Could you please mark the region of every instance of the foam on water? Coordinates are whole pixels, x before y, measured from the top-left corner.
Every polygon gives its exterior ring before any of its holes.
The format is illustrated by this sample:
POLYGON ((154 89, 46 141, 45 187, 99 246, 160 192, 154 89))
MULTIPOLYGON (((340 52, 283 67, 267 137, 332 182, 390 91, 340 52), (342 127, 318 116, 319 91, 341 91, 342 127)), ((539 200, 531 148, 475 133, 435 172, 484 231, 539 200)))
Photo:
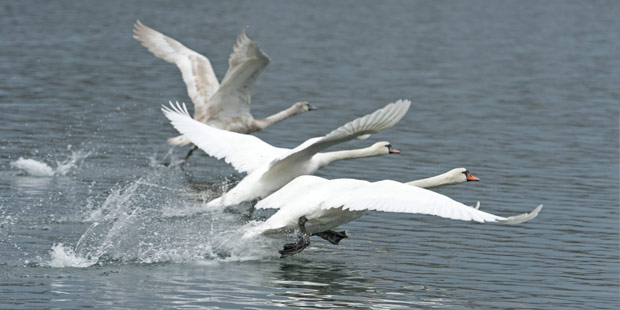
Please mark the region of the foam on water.
POLYGON ((19 157, 18 161, 11 162, 10 166, 17 169, 21 169, 29 175, 34 176, 54 176, 54 169, 45 163, 36 160, 30 159, 26 159, 19 157))
POLYGON ((47 266, 59 268, 66 267, 88 267, 93 265, 97 263, 97 259, 87 259, 83 257, 76 255, 71 247, 66 246, 61 243, 53 246, 52 247, 50 255, 51 255, 51 259, 47 262, 47 266))
MULTIPOLYGON (((85 213, 83 221, 92 224, 81 236, 73 248, 59 243, 53 246, 50 252, 50 260, 44 263, 52 267, 88 267, 96 264, 100 265, 122 263, 176 263, 185 262, 200 263, 256 260, 277 255, 277 246, 273 240, 258 236, 249 239, 240 237, 253 225, 238 213, 246 212, 233 209, 223 210, 211 210, 198 214, 190 214, 189 210, 201 209, 205 200, 211 200, 214 196, 204 198, 218 191, 204 193, 187 190, 187 185, 176 180, 166 179, 171 176, 170 171, 156 171, 149 175, 113 189, 101 206, 85 213)), ((222 185, 216 183, 217 190, 222 185)))
POLYGON ((46 177, 57 175, 63 176, 70 172, 73 168, 77 167, 79 163, 90 155, 90 152, 77 151, 73 151, 71 155, 66 160, 56 163, 57 167, 55 169, 49 166, 47 163, 33 159, 27 159, 20 157, 15 161, 10 163, 11 167, 22 170, 29 176, 46 177))

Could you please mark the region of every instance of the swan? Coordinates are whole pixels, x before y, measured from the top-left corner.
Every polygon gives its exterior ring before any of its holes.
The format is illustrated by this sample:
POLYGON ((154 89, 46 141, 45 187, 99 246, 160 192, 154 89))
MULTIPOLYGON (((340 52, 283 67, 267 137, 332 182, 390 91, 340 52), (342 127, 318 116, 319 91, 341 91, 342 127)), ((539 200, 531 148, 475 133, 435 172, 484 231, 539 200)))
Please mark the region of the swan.
MULTIPOLYGON (((229 67, 220 85, 208 58, 186 47, 179 42, 147 26, 138 20, 134 25, 133 37, 156 56, 170 63, 176 64, 182 74, 182 78, 186 85, 188 94, 194 106, 194 118, 213 127, 241 133, 248 133, 261 130, 275 123, 297 114, 315 109, 305 101, 297 102, 289 108, 263 119, 255 119, 250 112, 251 90, 257 78, 270 61, 269 57, 262 51, 258 45, 247 36, 244 29, 240 32, 229 59, 229 67)), ((178 146, 188 145, 190 141, 182 136, 168 139, 168 143, 178 146)), ((189 157, 195 148, 194 146, 185 158, 189 157)))
POLYGON ((483 222, 498 222, 508 224, 518 224, 535 218, 542 208, 541 204, 531 212, 509 217, 502 217, 478 210, 479 202, 476 207, 467 206, 448 197, 423 188, 390 180, 374 182, 354 179, 339 179, 329 180, 315 176, 305 175, 298 177, 277 191, 257 203, 255 207, 259 209, 275 208, 279 210, 264 222, 247 231, 243 237, 247 238, 260 234, 274 234, 299 228, 299 237, 296 243, 286 244, 280 252, 281 257, 286 257, 300 252, 310 244, 310 235, 317 235, 334 244, 347 237, 345 231, 337 232, 331 230, 360 217, 370 210, 393 212, 427 214, 457 220, 483 222))
POLYGON ((388 142, 378 142, 367 148, 323 153, 318 152, 331 146, 356 138, 366 139, 371 133, 375 133, 394 126, 405 114, 412 103, 408 100, 399 100, 372 113, 354 120, 336 129, 324 136, 312 138, 292 149, 274 147, 254 136, 240 134, 211 127, 192 119, 184 105, 170 103, 170 108, 163 106, 162 111, 176 129, 209 155, 219 159, 223 158, 238 171, 248 173, 236 186, 221 196, 207 203, 206 208, 218 206, 223 207, 233 205, 266 197, 300 175, 312 174, 320 168, 338 160, 385 155, 392 153, 401 153, 388 142))

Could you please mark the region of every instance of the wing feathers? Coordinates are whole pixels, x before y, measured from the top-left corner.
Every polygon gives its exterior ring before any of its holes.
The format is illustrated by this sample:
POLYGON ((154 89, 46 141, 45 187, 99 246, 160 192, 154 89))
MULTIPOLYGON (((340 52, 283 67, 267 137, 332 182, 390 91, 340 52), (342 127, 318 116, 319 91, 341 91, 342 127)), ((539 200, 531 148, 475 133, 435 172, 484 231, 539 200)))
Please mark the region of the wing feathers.
POLYGON ((324 197, 325 202, 323 208, 338 208, 342 206, 344 210, 357 211, 370 210, 391 212, 427 214, 457 220, 484 222, 500 222, 508 224, 515 224, 524 222, 535 218, 542 207, 542 204, 531 212, 506 218, 494 215, 463 204, 443 195, 424 189, 410 186, 398 182, 386 180, 362 185, 346 192, 339 191, 339 194, 331 197, 324 197))
POLYGON ((205 57, 186 47, 179 42, 145 25, 138 20, 134 25, 133 33, 133 37, 137 40, 152 53, 156 56, 170 63, 176 64, 182 74, 183 81, 186 85, 188 94, 195 108, 195 118, 199 120, 204 121, 207 117, 207 111, 208 101, 215 93, 219 87, 219 83, 209 60, 205 57))
POLYGON ((177 103, 173 105, 170 101, 170 107, 162 106, 162 110, 164 114, 171 122, 174 127, 189 140, 211 156, 220 159, 224 158, 226 162, 231 164, 237 171, 250 173, 262 165, 269 162, 282 153, 289 150, 274 147, 254 136, 232 132, 215 128, 192 119, 185 105, 177 103))
POLYGON ((229 67, 217 92, 212 99, 210 109, 217 113, 220 119, 250 115, 250 111, 251 91, 255 82, 259 75, 270 62, 269 57, 262 51, 258 45, 248 37, 243 29, 239 35, 229 59, 229 67))
POLYGON ((405 114, 408 110, 411 104, 410 100, 398 100, 397 102, 388 104, 383 108, 378 110, 373 113, 357 119, 346 124, 334 130, 325 136, 325 140, 347 138, 352 135, 359 136, 370 133, 375 133, 386 129, 396 124, 405 114))
POLYGON ((376 133, 393 126, 406 114, 411 104, 410 100, 398 100, 397 102, 391 103, 380 109, 370 114, 354 120, 334 130, 325 136, 311 139, 294 149, 294 153, 287 156, 312 156, 320 151, 329 147, 361 136, 365 138, 369 134, 376 133))

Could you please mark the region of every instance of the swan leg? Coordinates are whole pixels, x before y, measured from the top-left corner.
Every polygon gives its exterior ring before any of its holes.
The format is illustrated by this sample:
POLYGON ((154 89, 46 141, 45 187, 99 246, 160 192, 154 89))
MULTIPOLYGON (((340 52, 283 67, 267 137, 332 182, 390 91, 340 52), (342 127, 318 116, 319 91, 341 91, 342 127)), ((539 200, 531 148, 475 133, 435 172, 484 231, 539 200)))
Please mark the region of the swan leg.
POLYGON ((250 219, 252 218, 255 211, 256 210, 255 205, 258 203, 259 199, 255 199, 251 201, 251 205, 248 214, 248 219, 250 219))
POLYGON ((335 232, 337 231, 328 230, 326 231, 320 232, 312 235, 316 235, 326 240, 332 244, 337 245, 338 245, 341 240, 345 238, 348 238, 345 231, 335 232))
POLYGON ((183 162, 187 160, 198 147, 196 145, 192 145, 191 149, 188 152, 184 158, 183 162))
POLYGON ((296 254, 300 252, 307 247, 310 243, 310 237, 307 233, 305 227, 305 223, 307 222, 307 218, 305 216, 301 216, 298 221, 300 231, 298 234, 298 239, 296 243, 289 243, 284 245, 283 250, 278 251, 281 255, 280 258, 284 258, 296 254))

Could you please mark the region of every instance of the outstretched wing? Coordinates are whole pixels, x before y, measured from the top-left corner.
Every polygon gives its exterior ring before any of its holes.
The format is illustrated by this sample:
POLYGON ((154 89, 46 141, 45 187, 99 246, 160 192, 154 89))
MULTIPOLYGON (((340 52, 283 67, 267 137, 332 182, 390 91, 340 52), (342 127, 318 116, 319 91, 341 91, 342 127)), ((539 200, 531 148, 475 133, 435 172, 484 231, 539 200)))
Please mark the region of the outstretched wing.
POLYGON ((342 209, 353 211, 372 210, 390 212, 413 213, 433 215, 456 220, 483 222, 501 222, 509 224, 516 224, 531 220, 536 217, 542 208, 541 204, 531 212, 509 217, 503 217, 482 211, 474 207, 467 206, 448 197, 435 192, 389 180, 365 184, 345 193, 324 198, 323 209, 344 207, 342 209))
POLYGON ((391 212, 412 213, 432 215, 457 220, 484 222, 499 222, 509 224, 516 224, 531 220, 536 217, 542 208, 542 204, 529 213, 508 217, 503 217, 478 210, 479 202, 475 209, 453 200, 446 196, 424 189, 389 180, 371 183, 363 180, 349 179, 340 179, 328 180, 314 176, 300 176, 277 191, 256 204, 257 209, 273 208, 280 210, 249 233, 253 235, 269 231, 277 231, 285 227, 292 228, 297 227, 297 221, 303 215, 316 226, 311 228, 317 231, 331 229, 355 219, 368 210, 391 212))
POLYGON ((310 158, 317 153, 329 147, 361 136, 364 137, 370 134, 379 132, 395 125, 407 112, 411 104, 410 100, 398 100, 397 102, 391 103, 380 109, 372 113, 354 120, 336 129, 324 136, 310 139, 297 147, 290 153, 274 161, 271 165, 272 171, 277 171, 276 166, 283 165, 292 165, 304 159, 310 158))
POLYGON ((176 64, 182 74, 182 78, 186 85, 188 94, 192 101, 195 109, 194 118, 204 122, 207 118, 207 108, 209 104, 209 99, 215 94, 218 89, 219 85, 217 78, 210 62, 206 57, 186 47, 179 42, 145 25, 138 20, 134 25, 133 33, 133 37, 137 40, 152 53, 156 56, 170 63, 176 64))
POLYGON ((323 197, 322 193, 323 189, 328 189, 325 185, 332 181, 330 180, 312 175, 303 175, 294 179, 277 191, 271 194, 258 202, 255 206, 256 209, 281 209, 287 206, 294 208, 298 206, 301 208, 304 206, 315 204, 319 204, 323 197))
POLYGON ((274 147, 254 136, 232 132, 215 128, 202 123, 191 118, 184 103, 182 106, 178 103, 175 105, 170 102, 170 108, 163 106, 162 111, 176 129, 193 143, 211 156, 220 159, 224 158, 226 162, 231 164, 237 171, 250 173, 263 165, 268 163, 282 154, 291 151, 287 149, 274 147))
POLYGON ((250 110, 251 92, 254 84, 259 75, 269 63, 270 59, 260 48, 255 42, 248 37, 243 29, 239 35, 229 59, 229 67, 222 81, 220 87, 211 100, 209 108, 209 114, 221 120, 238 117, 251 117, 250 110))

